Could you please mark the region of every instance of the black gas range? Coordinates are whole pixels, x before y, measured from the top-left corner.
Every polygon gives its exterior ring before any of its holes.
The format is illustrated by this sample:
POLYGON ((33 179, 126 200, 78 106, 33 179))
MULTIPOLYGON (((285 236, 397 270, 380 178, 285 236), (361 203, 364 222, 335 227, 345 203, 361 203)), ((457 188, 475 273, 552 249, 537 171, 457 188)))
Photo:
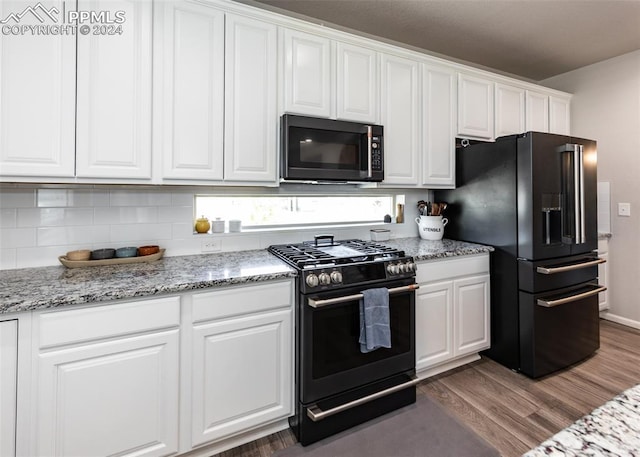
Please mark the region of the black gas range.
POLYGON ((415 402, 415 295, 415 262, 401 250, 374 242, 352 239, 335 241, 331 235, 319 235, 312 241, 301 243, 269 246, 269 251, 299 271, 296 287, 295 322, 295 415, 288 420, 294 433, 302 444, 306 445, 411 403, 415 402), (382 347, 363 354, 359 340, 363 291, 368 289, 386 289, 388 293, 389 326, 391 337, 391 347, 382 347))

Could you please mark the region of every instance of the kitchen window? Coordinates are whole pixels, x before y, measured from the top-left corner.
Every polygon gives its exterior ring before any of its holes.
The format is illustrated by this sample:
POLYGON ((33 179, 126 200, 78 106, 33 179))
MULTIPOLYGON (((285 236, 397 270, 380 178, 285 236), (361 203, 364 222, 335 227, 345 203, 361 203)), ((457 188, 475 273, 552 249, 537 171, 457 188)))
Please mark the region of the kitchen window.
POLYGON ((383 222, 385 215, 394 215, 395 200, 402 196, 381 194, 377 195, 286 196, 279 195, 275 196, 223 196, 195 195, 195 217, 205 216, 211 220, 219 218, 223 220, 241 219, 243 228, 279 228, 295 226, 322 226, 377 223, 383 222))

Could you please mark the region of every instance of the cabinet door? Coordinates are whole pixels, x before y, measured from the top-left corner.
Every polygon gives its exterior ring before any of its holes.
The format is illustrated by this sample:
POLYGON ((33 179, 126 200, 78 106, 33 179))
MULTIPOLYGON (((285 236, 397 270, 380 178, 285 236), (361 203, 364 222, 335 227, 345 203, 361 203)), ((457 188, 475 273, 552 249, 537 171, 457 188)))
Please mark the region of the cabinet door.
POLYGON ((88 178, 140 178, 149 179, 151 175, 151 145, 152 33, 152 1, 120 0, 79 0, 78 8, 83 11, 109 11, 113 15, 118 11, 123 11, 125 20, 122 24, 122 34, 88 35, 78 34, 77 103, 77 130, 76 135, 77 167, 76 176, 88 178))
POLYGON ((279 418, 284 418, 291 414, 292 353, 291 348, 291 310, 283 310, 218 321, 194 326, 193 335, 192 438, 193 446, 217 440, 279 418))
POLYGON ((455 337, 454 348, 456 355, 461 355, 477 352, 486 349, 490 346, 490 318, 489 275, 481 275, 463 278, 454 281, 455 311, 454 323, 455 327, 454 333, 455 337))
MULTIPOLYGON (((75 76, 76 54, 75 35, 62 34, 44 37, 36 34, 11 35, 2 33, 0 37, 0 176, 26 176, 73 177, 75 168, 75 147, 74 143, 75 119, 75 76)), ((1 1, 0 6, 0 19, 22 13, 29 4, 23 1, 1 1)), ((45 10, 56 8, 58 12, 64 11, 63 0, 39 2, 45 10)), ((20 25, 42 25, 33 14, 27 14, 20 19, 20 25)))
POLYGON ((378 123, 379 78, 378 60, 376 51, 339 42, 336 45, 337 67, 337 118, 361 122, 378 123))
POLYGON ((332 93, 331 80, 331 44, 329 39, 302 32, 284 29, 283 33, 284 75, 284 112, 304 114, 321 117, 330 117, 332 93))
POLYGON ((455 145, 456 123, 456 73, 451 69, 423 66, 423 139, 424 149, 422 159, 422 185, 434 188, 451 188, 455 186, 455 145))
POLYGON ((161 33, 162 70, 158 72, 156 82, 162 85, 160 107, 162 127, 158 133, 163 148, 163 178, 202 180, 223 180, 224 88, 224 34, 224 12, 190 1, 176 2, 160 2, 155 8, 161 11, 156 20, 162 26, 161 33))
POLYGON ((421 284, 416 296, 416 369, 421 370, 452 358, 453 352, 452 320, 453 304, 453 281, 444 281, 435 283, 421 284))
POLYGON ((17 320, 6 321, 0 322, 0 456, 4 457, 15 456, 16 452, 15 440, 16 432, 16 415, 17 385, 17 358, 18 354, 17 337, 17 320))
POLYGON ((545 133, 549 132, 549 99, 548 95, 528 90, 526 92, 526 115, 525 119, 526 123, 526 131, 533 131, 545 133))
POLYGON ((276 135, 278 131, 278 121, 276 107, 276 26, 271 24, 239 16, 228 14, 226 18, 225 65, 225 131, 224 180, 231 181, 266 182, 275 184, 277 156, 276 151, 276 135))
POLYGON ((381 82, 382 90, 381 120, 384 127, 384 163, 385 173, 384 184, 410 185, 414 186, 418 184, 418 166, 420 135, 418 75, 419 77, 419 66, 418 62, 397 56, 382 54, 382 78, 381 82))
POLYGON ((513 134, 517 134, 525 132, 525 91, 519 88, 502 84, 495 84, 495 138, 513 134))
POLYGON ((458 134, 460 135, 492 140, 494 137, 494 82, 470 75, 463 74, 459 74, 458 81, 458 134))
POLYGON ((570 100, 553 96, 549 96, 549 129, 550 133, 565 135, 570 135, 570 100))
POLYGON ((178 452, 179 330, 175 330, 101 342, 41 353, 38 357, 37 400, 37 455, 62 456, 116 455, 127 456, 163 456, 178 452))

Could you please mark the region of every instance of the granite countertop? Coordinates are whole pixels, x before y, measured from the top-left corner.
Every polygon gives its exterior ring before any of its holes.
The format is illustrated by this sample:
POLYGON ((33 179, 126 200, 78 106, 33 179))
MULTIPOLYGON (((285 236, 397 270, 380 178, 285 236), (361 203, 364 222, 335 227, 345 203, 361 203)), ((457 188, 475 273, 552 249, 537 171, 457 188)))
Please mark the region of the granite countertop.
POLYGON ((566 456, 636 456, 640 447, 640 384, 627 390, 550 438, 534 449, 526 453, 523 457, 566 456))
MULTIPOLYGON (((50 308, 172 293, 230 285, 296 277, 296 271, 264 249, 223 253, 168 257, 154 262, 68 269, 62 266, 43 267, 0 271, 0 314, 50 308)), ((475 254, 494 251, 492 247, 451 240, 427 241, 416 237, 390 240, 380 243, 404 250, 406 254, 412 256, 418 261, 449 257, 475 254)))

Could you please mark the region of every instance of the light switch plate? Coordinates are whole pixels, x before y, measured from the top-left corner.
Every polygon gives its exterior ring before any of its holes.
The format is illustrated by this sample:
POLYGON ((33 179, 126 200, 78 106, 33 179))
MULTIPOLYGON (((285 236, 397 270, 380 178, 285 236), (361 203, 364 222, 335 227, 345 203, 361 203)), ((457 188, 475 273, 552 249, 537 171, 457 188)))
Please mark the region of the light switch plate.
POLYGON ((618 215, 621 216, 630 217, 631 213, 631 208, 630 203, 618 203, 618 215))

